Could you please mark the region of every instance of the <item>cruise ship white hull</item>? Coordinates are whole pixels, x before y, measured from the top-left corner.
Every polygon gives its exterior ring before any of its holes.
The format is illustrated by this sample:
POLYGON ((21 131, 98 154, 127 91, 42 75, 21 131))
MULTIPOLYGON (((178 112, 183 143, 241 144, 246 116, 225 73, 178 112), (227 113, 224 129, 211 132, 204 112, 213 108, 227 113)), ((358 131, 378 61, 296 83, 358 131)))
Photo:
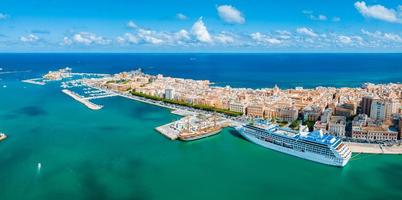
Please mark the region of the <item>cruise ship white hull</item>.
POLYGON ((304 159, 309 160, 320 163, 333 166, 342 167, 346 165, 349 160, 351 155, 350 155, 345 159, 335 158, 331 158, 317 154, 309 152, 303 152, 295 150, 278 145, 268 142, 261 140, 250 134, 248 134, 243 131, 239 131, 239 132, 243 137, 252 142, 261 146, 274 150, 284 153, 288 154, 304 159))

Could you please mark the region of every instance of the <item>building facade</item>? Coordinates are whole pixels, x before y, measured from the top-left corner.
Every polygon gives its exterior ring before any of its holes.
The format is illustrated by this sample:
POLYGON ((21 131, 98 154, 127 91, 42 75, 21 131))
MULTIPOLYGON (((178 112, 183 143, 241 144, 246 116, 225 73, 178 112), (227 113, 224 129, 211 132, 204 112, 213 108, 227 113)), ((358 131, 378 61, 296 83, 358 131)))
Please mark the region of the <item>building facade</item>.
POLYGON ((294 108, 290 107, 286 108, 278 108, 277 111, 278 116, 277 117, 279 120, 284 121, 291 122, 297 119, 298 117, 298 110, 294 108))
POLYGON ((174 99, 174 95, 175 97, 174 93, 174 89, 173 89, 167 88, 169 89, 165 89, 165 97, 166 99, 170 99, 170 100, 174 99))
POLYGON ((382 121, 385 119, 385 103, 382 101, 378 99, 376 99, 372 101, 370 113, 370 118, 377 120, 382 121))
POLYGON ((241 113, 245 113, 245 106, 242 104, 238 102, 231 102, 229 105, 229 110, 232 111, 241 113))
POLYGON ((332 116, 328 124, 328 129, 329 133, 330 133, 338 137, 345 137, 346 119, 346 117, 344 116, 332 116))
POLYGON ((363 114, 370 115, 372 100, 373 102, 373 97, 369 96, 364 96, 366 97, 363 97, 360 105, 361 107, 361 113, 363 114))
POLYGON ((398 137, 398 132, 389 130, 389 129, 379 126, 369 126, 365 127, 357 126, 353 126, 352 131, 352 138, 356 139, 360 139, 374 141, 396 141, 398 137))
POLYGON ((246 114, 247 116, 263 118, 264 116, 264 106, 260 105, 248 105, 246 108, 246 114))
POLYGON ((321 123, 327 123, 329 122, 331 117, 333 113, 333 109, 331 108, 327 108, 327 110, 326 108, 321 116, 321 120, 320 118, 321 123))

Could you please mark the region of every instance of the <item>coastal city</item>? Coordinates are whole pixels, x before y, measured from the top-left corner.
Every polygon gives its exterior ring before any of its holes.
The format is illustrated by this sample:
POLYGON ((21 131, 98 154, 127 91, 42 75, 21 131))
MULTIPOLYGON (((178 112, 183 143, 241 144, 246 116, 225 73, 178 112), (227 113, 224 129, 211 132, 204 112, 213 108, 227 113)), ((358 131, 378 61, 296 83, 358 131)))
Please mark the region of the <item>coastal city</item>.
POLYGON ((202 1, 120 0, 2 0, 0 6, 0 200, 222 200, 259 200, 263 199, 296 200, 402 200, 402 73, 402 0, 351 0, 347 1, 289 0, 206 0, 202 1))
POLYGON ((196 80, 166 77, 160 75, 152 76, 139 71, 123 72, 109 77, 98 79, 87 79, 82 82, 88 85, 119 92, 129 92, 133 95, 170 100, 174 103, 188 104, 192 106, 198 106, 232 116, 241 116, 251 118, 267 119, 283 126, 287 126, 298 131, 299 124, 307 125, 310 130, 327 130, 332 134, 341 138, 349 137, 354 140, 383 142, 388 141, 396 142, 401 135, 402 119, 401 107, 402 91, 402 84, 380 84, 376 85, 368 83, 359 88, 342 88, 320 87, 309 89, 298 88, 282 90, 278 87, 262 89, 254 89, 223 87, 215 87, 207 80, 196 80))
POLYGON ((401 108, 402 90, 402 84, 397 83, 381 84, 364 83, 360 88, 351 88, 319 87, 308 89, 297 87, 293 89, 280 89, 277 85, 273 88, 252 89, 248 88, 237 88, 216 86, 208 80, 197 80, 168 77, 143 73, 140 69, 128 72, 123 72, 111 75, 83 73, 73 73, 71 68, 66 68, 56 71, 52 71, 37 79, 24 80, 24 82, 42 85, 42 83, 55 80, 62 81, 63 92, 93 110, 97 110, 103 108, 89 100, 115 96, 120 96, 172 109, 175 114, 182 115, 183 119, 155 128, 161 133, 172 140, 179 139, 185 141, 194 140, 218 134, 222 128, 231 126, 236 128, 242 124, 264 121, 286 131, 296 132, 326 133, 342 140, 355 153, 401 154, 402 150, 400 142, 402 130, 402 112, 401 108), (83 92, 73 91, 76 87, 86 87, 83 92))

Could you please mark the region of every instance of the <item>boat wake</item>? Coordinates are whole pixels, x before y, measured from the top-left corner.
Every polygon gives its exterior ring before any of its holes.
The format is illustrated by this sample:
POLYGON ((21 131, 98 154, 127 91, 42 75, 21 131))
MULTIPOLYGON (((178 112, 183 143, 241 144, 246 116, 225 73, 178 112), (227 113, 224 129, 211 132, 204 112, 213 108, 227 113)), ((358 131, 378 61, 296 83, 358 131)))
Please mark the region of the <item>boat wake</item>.
POLYGON ((40 162, 38 163, 37 164, 37 174, 39 175, 41 171, 42 165, 40 162))

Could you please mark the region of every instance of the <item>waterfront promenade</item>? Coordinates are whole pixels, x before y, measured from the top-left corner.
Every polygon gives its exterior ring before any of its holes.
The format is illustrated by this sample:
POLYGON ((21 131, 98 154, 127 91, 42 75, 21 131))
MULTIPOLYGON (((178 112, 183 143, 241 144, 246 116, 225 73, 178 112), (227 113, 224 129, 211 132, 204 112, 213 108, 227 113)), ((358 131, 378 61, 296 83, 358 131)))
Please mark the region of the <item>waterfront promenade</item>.
POLYGON ((172 114, 175 114, 181 116, 187 116, 197 114, 212 114, 213 112, 204 111, 202 110, 198 110, 191 108, 183 106, 175 105, 166 103, 159 101, 149 99, 132 95, 129 93, 118 92, 97 87, 90 85, 85 85, 88 87, 106 92, 112 95, 109 96, 118 96, 145 103, 165 108, 170 109, 172 114))
POLYGON ((357 143, 353 142, 344 142, 350 149, 353 153, 358 153, 377 154, 402 154, 402 146, 398 145, 389 146, 378 144, 357 143))

